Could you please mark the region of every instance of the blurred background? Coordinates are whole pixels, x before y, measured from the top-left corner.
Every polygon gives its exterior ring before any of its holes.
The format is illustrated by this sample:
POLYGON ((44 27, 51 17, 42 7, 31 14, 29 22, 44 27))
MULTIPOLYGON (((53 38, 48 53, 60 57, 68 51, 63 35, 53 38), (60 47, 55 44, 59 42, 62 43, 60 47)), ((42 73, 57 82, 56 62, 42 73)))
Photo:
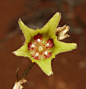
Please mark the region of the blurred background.
POLYGON ((55 75, 49 76, 51 77, 46 76, 36 64, 33 66, 26 78, 28 80, 28 84, 24 84, 24 89, 86 89, 86 0, 0 0, 0 89, 12 89, 13 86, 15 81, 16 81, 16 72, 17 68, 21 68, 19 70, 19 76, 21 75, 29 63, 31 61, 27 58, 19 57, 17 57, 11 53, 18 48, 23 45, 24 40, 25 40, 21 31, 18 26, 18 19, 21 18, 24 23, 28 26, 34 29, 39 28, 41 28, 56 12, 60 12, 62 17, 60 22, 59 25, 59 26, 68 25, 70 26, 70 31, 67 33, 71 36, 62 41, 67 42, 74 42, 78 44, 78 48, 77 49, 70 52, 62 53, 56 56, 56 57, 52 63, 52 67, 54 74, 55 75))

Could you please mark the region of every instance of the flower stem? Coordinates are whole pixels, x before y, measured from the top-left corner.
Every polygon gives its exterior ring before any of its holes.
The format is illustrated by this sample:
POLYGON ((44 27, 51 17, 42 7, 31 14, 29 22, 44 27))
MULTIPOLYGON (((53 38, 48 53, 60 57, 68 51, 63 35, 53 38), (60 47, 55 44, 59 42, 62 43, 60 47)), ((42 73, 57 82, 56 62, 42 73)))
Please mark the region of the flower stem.
POLYGON ((24 79, 25 79, 25 78, 29 72, 32 67, 33 67, 33 63, 31 61, 23 73, 20 77, 20 78, 16 80, 18 81, 24 79))

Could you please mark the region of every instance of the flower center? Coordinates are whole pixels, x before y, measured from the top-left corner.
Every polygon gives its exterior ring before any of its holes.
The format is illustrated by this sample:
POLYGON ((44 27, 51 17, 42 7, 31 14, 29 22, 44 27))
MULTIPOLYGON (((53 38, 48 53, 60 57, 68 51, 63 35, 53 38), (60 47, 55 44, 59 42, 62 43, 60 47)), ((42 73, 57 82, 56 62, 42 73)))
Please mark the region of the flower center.
POLYGON ((39 52, 42 52, 43 51, 43 47, 41 46, 38 47, 39 52))
POLYGON ((31 53, 31 56, 35 59, 40 60, 41 59, 45 59, 49 58, 52 54, 52 51, 49 50, 54 46, 53 40, 51 39, 49 39, 45 42, 43 41, 42 36, 41 34, 36 34, 38 35, 35 35, 33 39, 28 43, 28 49, 31 53), (32 40, 33 40, 33 41, 32 42, 32 40))

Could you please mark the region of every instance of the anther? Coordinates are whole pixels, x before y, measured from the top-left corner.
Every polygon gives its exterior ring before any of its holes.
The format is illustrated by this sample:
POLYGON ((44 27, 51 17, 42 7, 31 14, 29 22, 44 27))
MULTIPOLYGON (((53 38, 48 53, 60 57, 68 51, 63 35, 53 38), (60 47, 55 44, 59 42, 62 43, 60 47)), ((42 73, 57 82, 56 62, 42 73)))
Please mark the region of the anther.
POLYGON ((49 46, 49 43, 47 43, 46 46, 49 46))
POLYGON ((47 55, 44 54, 45 59, 50 57, 52 54, 50 51, 47 55))
POLYGON ((32 43, 31 47, 34 48, 35 47, 32 43))
POLYGON ((39 53, 34 54, 36 55, 32 55, 33 58, 39 60, 39 55, 38 57, 39 53))
POLYGON ((37 57, 39 54, 40 53, 36 53, 35 56, 37 57))
POLYGON ((34 35, 34 40, 37 41, 40 41, 42 38, 43 37, 39 34, 38 33, 35 37, 34 35), (40 39, 40 40, 39 40, 39 39, 40 39))
POLYGON ((42 40, 38 39, 37 38, 37 42, 40 42, 42 40))
POLYGON ((48 53, 49 52, 45 51, 44 54, 47 55, 48 53))
POLYGON ((32 46, 32 42, 29 42, 28 45, 28 50, 31 50, 32 49, 31 44, 32 46))
POLYGON ((47 41, 47 46, 46 44, 47 48, 52 48, 54 44, 53 45, 53 41, 54 40, 50 39, 48 40, 47 41))

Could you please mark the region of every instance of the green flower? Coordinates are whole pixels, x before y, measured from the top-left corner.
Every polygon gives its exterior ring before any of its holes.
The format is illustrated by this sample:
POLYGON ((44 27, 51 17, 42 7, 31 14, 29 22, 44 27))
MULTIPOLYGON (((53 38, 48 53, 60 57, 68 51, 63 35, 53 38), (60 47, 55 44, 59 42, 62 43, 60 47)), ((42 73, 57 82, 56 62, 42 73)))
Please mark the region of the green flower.
POLYGON ((65 43, 57 40, 56 32, 56 28, 59 22, 61 17, 60 13, 57 12, 48 22, 47 24, 46 22, 46 25, 40 29, 34 30, 30 28, 27 27, 21 20, 20 18, 18 22, 19 23, 20 29, 21 29, 23 33, 25 38, 25 42, 23 46, 16 51, 14 51, 14 54, 18 56, 22 56, 30 58, 31 61, 37 63, 44 73, 48 75, 49 77, 52 73, 53 74, 51 65, 51 61, 54 57, 55 59, 55 55, 63 52, 70 51, 76 48, 78 46, 74 43, 65 43))

